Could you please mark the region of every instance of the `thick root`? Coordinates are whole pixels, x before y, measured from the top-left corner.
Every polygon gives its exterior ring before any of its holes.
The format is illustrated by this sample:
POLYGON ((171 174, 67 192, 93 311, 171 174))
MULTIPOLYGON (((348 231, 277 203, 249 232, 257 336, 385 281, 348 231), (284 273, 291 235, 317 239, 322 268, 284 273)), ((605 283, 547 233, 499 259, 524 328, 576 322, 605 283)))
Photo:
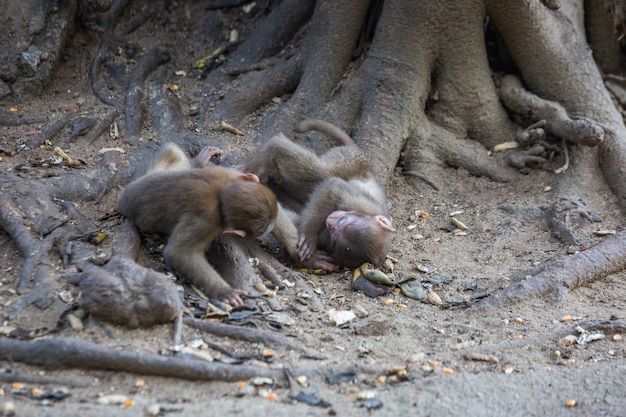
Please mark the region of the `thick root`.
POLYGON ((549 261, 529 271, 525 271, 517 277, 517 281, 479 301, 475 304, 480 308, 499 308, 525 300, 530 300, 548 294, 555 294, 560 301, 566 296, 568 291, 590 283, 626 269, 626 232, 621 232, 615 236, 607 239, 598 245, 574 255, 549 261))

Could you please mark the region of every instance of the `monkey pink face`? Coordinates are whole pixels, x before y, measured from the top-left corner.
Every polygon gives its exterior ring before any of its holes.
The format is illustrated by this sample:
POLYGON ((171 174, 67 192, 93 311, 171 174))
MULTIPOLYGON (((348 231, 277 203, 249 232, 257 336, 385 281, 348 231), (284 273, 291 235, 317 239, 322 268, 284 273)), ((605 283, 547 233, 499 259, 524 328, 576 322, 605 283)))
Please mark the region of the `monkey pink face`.
POLYGON ((329 215, 326 220, 326 226, 332 238, 335 238, 337 234, 343 233, 347 229, 353 227, 361 227, 365 224, 370 224, 375 223, 382 229, 389 232, 395 231, 388 218, 382 215, 374 216, 368 216, 355 211, 342 211, 338 210, 329 215))
POLYGON ((355 219, 359 214, 355 212, 335 211, 329 215, 326 220, 326 226, 328 230, 332 237, 343 230, 356 220, 355 219))
POLYGON ((387 217, 380 215, 373 216, 353 211, 335 211, 327 217, 326 224, 330 237, 333 256, 339 264, 350 268, 357 267, 364 262, 381 263, 388 252, 390 241, 390 234, 395 230, 387 217))

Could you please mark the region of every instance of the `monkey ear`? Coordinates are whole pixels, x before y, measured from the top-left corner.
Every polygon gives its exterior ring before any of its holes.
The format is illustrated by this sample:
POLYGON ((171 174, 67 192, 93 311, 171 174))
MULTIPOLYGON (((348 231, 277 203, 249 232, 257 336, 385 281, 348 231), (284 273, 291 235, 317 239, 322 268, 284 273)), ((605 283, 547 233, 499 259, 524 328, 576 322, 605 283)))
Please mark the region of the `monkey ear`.
POLYGON ((239 177, 240 179, 245 180, 246 180, 258 183, 260 182, 258 176, 252 173, 247 173, 243 174, 240 174, 239 177))
POLYGON ((376 215, 376 220, 382 229, 389 232, 395 232, 396 230, 392 225, 390 220, 385 216, 381 215, 376 215))
POLYGON ((234 234, 239 236, 243 238, 244 237, 247 235, 245 231, 236 229, 224 229, 223 232, 225 234, 234 234))

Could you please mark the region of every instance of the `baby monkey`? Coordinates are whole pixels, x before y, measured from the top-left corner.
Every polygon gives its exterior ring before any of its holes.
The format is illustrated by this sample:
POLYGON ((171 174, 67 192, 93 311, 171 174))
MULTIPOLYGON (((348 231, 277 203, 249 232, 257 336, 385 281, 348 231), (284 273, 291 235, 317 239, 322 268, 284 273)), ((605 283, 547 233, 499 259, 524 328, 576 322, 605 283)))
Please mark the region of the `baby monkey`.
POLYGON ((343 146, 332 148, 321 156, 291 141, 282 134, 276 135, 263 144, 244 164, 245 170, 257 174, 263 184, 271 184, 282 203, 296 209, 297 215, 281 205, 274 233, 294 259, 307 266, 332 271, 338 266, 354 268, 368 261, 378 265, 383 263, 389 250, 392 234, 395 230, 391 223, 385 194, 372 172, 370 162, 347 134, 332 124, 318 120, 307 119, 298 126, 297 132, 316 130, 329 136, 343 146), (330 259, 319 253, 319 249, 330 255, 330 259))
POLYGON ((163 253, 164 259, 175 272, 191 283, 199 287, 210 297, 235 306, 243 304, 242 297, 246 292, 232 288, 207 261, 205 253, 221 232, 243 236, 259 237, 271 231, 275 223, 278 209, 275 196, 268 188, 260 183, 256 175, 218 166, 206 166, 212 156, 222 154, 219 149, 208 147, 203 149, 197 157, 191 161, 175 143, 165 143, 147 167, 144 175, 133 180, 124 190, 119 202, 119 211, 126 217, 132 220, 143 234, 159 233, 167 237, 167 243, 163 253))

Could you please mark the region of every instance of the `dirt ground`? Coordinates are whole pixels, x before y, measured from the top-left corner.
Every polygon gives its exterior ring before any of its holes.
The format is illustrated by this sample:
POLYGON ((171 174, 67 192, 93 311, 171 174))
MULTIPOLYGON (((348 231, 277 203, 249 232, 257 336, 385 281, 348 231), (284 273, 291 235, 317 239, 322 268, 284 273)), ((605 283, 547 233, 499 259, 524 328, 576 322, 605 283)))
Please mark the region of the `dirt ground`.
MULTIPOLYGON (((410 299, 396 292, 374 299, 351 290, 349 273, 322 276, 302 274, 303 284, 277 291, 280 305, 296 307, 281 312, 295 321, 279 331, 300 341, 324 359, 307 359, 294 350, 221 338, 186 328, 182 338, 187 345, 201 338, 241 355, 258 355, 267 347, 274 353, 273 367, 287 367, 296 374, 320 370, 299 387, 333 404, 329 407, 307 405, 288 398, 288 388, 262 384, 248 392, 237 382, 197 382, 106 371, 43 370, 16 363, 3 363, 4 370, 57 380, 49 385, 26 383, 23 388, 49 390, 62 387, 67 379, 85 381, 88 387, 69 387, 70 397, 50 405, 15 394, 13 385, 3 382, 0 403, 14 403, 17 416, 108 415, 145 415, 150 407, 159 404, 162 416, 216 413, 223 415, 326 415, 359 416, 367 413, 389 415, 410 411, 416 415, 528 416, 565 415, 621 416, 626 414, 626 345, 609 334, 604 339, 581 345, 562 346, 558 343, 568 334, 576 334, 575 326, 597 321, 626 319, 626 271, 570 292, 561 302, 554 295, 495 310, 448 308, 410 299), (331 309, 356 311, 352 325, 336 328, 327 315, 331 309), (346 368, 359 369, 355 381, 329 385, 324 376, 346 368), (120 405, 98 405, 98 397, 120 394, 133 402, 120 405), (468 352, 494 356, 498 363, 463 359, 468 352), (408 366, 407 381, 389 373, 393 368, 408 366), (380 402, 359 399, 374 395, 380 402)), ((539 169, 506 184, 471 176, 465 170, 443 168, 437 181, 444 185, 439 192, 424 184, 415 189, 397 172, 387 188, 395 232, 391 254, 396 276, 415 277, 432 286, 444 303, 465 301, 508 285, 517 272, 567 254, 568 246, 550 236, 544 214, 553 197, 549 189, 557 174, 539 169), (450 212, 469 227, 466 235, 454 235, 450 212), (417 263, 437 271, 427 274, 417 270, 417 263)), ((194 61, 213 49, 200 22, 194 20, 197 4, 173 5, 178 18, 163 31, 159 21, 151 19, 130 36, 144 48, 156 40, 173 46, 173 58, 165 67, 167 84, 175 84, 189 128, 193 130, 206 85, 190 68, 194 61), (174 74, 177 69, 189 72, 185 78, 174 74)), ((51 85, 40 97, 21 103, 4 103, 6 108, 15 106, 25 115, 47 117, 51 123, 68 114, 83 113, 101 117, 110 110, 92 94, 87 72, 97 46, 88 33, 75 36, 51 85)), ((78 137, 70 142, 68 129, 35 151, 24 150, 25 131, 43 129, 43 124, 0 129, 0 148, 5 152, 0 169, 20 172, 20 167, 51 156, 55 145, 90 166, 97 165, 101 148, 130 146, 103 133, 91 147, 78 137)), ((59 336, 90 340, 106 346, 156 354, 169 348, 171 325, 136 331, 89 322, 82 333, 66 327, 59 336)), ((582 243, 590 247, 605 238, 592 235, 594 228, 622 230, 626 222, 608 189, 598 177, 597 192, 584 203, 604 220, 597 226, 581 219, 579 232, 582 243)), ((7 233, 0 231, 0 311, 17 299, 15 286, 22 259, 7 233)), ((226 154, 251 151, 262 113, 258 113, 239 125, 245 137, 212 128, 209 134, 229 144, 226 154)), ((19 324, 30 329, 55 326, 64 304, 42 311, 32 307, 4 326, 19 324)), ((121 183, 97 205, 82 203, 78 209, 94 221, 116 210, 121 183)), ((101 246, 108 255, 121 219, 115 217, 100 223, 110 236, 101 246)), ((34 178, 57 174, 62 168, 36 168, 22 175, 34 178)), ((164 271, 161 260, 144 250, 140 263, 164 271)), ((142 141, 160 141, 147 119, 142 141)), ((59 279, 55 292, 77 290, 59 279)), ((230 25, 245 24, 245 18, 234 19, 230 25)), ((58 259, 58 274, 65 272, 58 259)))

